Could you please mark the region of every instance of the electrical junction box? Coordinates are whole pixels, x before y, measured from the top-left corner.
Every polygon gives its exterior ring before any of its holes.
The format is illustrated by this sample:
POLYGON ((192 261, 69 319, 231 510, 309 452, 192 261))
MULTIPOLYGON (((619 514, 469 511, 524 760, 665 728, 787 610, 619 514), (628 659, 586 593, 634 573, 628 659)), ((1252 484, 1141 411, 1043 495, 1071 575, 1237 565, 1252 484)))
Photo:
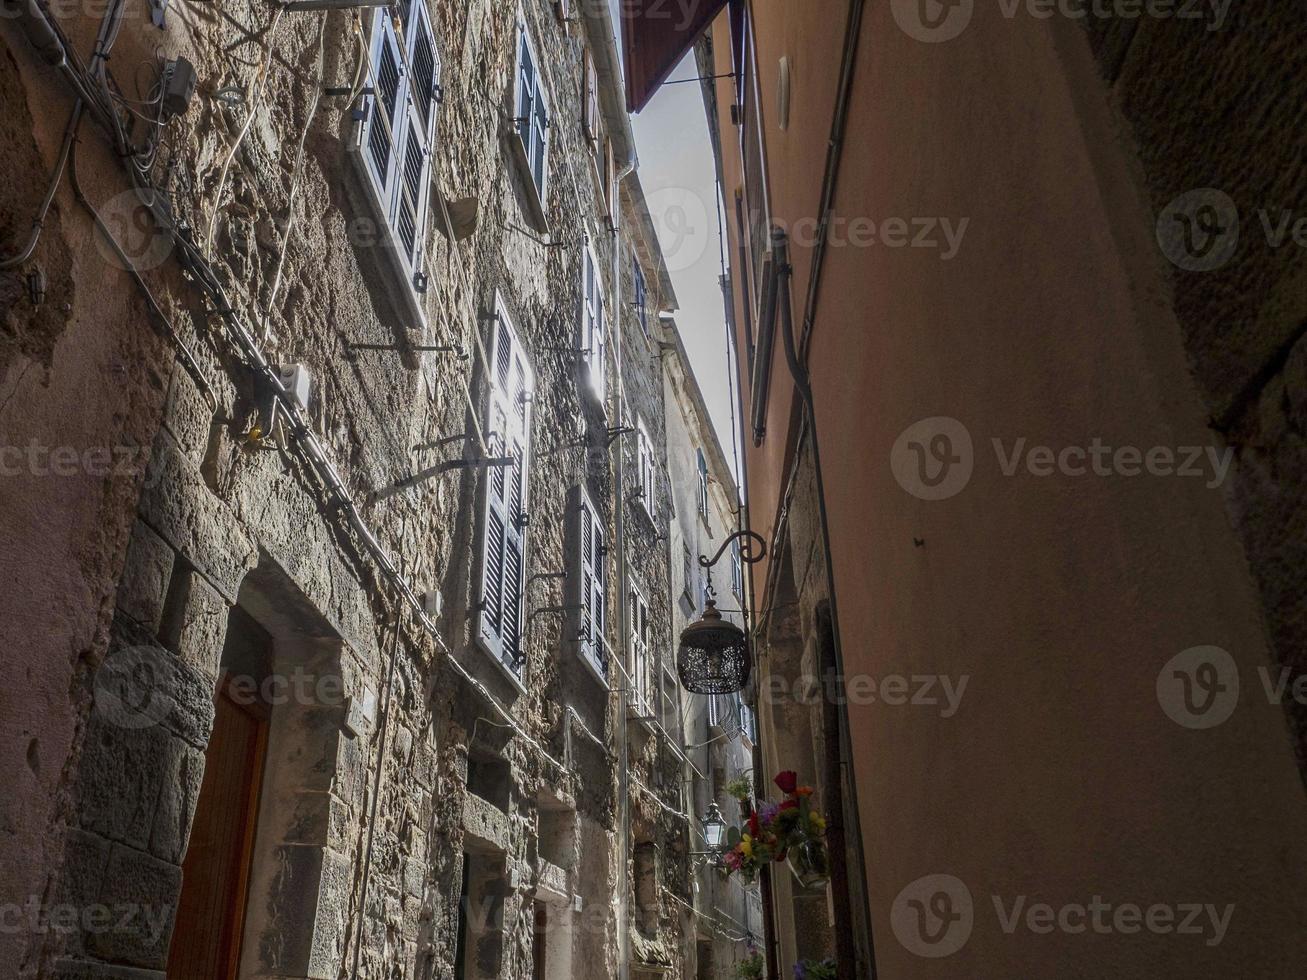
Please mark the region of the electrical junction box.
POLYGON ((311 377, 306 367, 301 364, 290 364, 279 367, 279 382, 283 390, 295 405, 302 411, 307 411, 312 387, 311 377))
POLYGON ((433 589, 425 592, 422 597, 422 601, 423 609, 428 618, 435 620, 441 616, 443 609, 443 598, 440 591, 433 589))
POLYGON ((183 57, 179 57, 166 65, 161 99, 163 110, 166 117, 170 118, 182 115, 187 111, 192 100, 197 86, 197 77, 194 67, 190 61, 183 57))

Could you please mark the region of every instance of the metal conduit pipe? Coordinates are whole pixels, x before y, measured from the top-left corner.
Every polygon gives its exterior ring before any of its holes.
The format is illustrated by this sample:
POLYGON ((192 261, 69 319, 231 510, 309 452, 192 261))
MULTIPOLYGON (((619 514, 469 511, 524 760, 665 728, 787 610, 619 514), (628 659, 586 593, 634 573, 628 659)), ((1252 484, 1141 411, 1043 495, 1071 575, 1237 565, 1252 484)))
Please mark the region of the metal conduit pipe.
POLYGON ((30 42, 47 64, 56 67, 63 67, 66 62, 66 53, 62 41, 36 0, 0 0, 0 15, 5 19, 16 19, 30 42))

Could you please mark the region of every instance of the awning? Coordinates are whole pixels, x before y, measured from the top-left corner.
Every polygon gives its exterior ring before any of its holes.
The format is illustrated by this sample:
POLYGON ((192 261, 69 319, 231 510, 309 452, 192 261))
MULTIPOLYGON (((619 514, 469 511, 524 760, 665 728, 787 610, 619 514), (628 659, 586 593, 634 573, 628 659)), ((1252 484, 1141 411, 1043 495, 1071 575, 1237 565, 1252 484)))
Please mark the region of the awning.
POLYGON ((621 0, 623 52, 628 109, 631 113, 640 111, 729 0, 702 0, 689 4, 675 2, 671 0, 621 0))

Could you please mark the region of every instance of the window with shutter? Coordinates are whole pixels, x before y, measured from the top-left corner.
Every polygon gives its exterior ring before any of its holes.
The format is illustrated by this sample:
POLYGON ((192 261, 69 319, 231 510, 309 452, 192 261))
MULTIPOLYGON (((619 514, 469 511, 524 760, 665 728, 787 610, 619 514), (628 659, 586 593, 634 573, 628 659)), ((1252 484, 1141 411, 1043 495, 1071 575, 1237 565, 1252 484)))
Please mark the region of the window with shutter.
POLYGON ((477 635, 483 647, 520 680, 524 677, 525 657, 522 640, 524 580, 530 457, 530 419, 533 378, 520 338, 500 303, 491 329, 487 423, 487 442, 491 457, 512 459, 510 465, 492 465, 486 469, 482 561, 482 598, 477 635))
POLYGON ((609 663, 606 637, 606 537, 602 516, 582 487, 575 487, 572 492, 571 513, 575 515, 572 555, 570 603, 577 607, 577 650, 582 659, 604 685, 609 683, 609 663))
POLYGON ((579 347, 584 351, 590 391, 602 407, 605 395, 605 374, 606 330, 602 275, 592 244, 587 244, 584 254, 584 260, 579 347))
POLYGON ((607 210, 607 216, 610 227, 615 231, 618 227, 618 220, 620 204, 620 189, 617 174, 616 158, 611 139, 605 139, 602 167, 604 176, 605 199, 607 210))
POLYGON ((693 603, 696 590, 695 583, 694 563, 692 553, 688 543, 683 542, 682 593, 687 602, 693 603))
POLYGON ((597 152, 601 147, 601 114, 598 78, 592 56, 587 49, 583 65, 582 110, 583 132, 589 143, 592 152, 597 152))
POLYGON ((637 254, 633 259, 633 296, 632 303, 643 331, 647 336, 649 332, 647 304, 648 300, 647 293, 647 285, 644 273, 637 254))
POLYGON ((359 135, 360 158, 375 210, 382 220, 383 238, 396 259, 399 273, 409 288, 405 291, 407 307, 421 318, 421 307, 415 297, 426 289, 424 244, 427 227, 435 130, 439 92, 440 63, 426 6, 421 0, 411 0, 399 8, 396 19, 380 8, 373 13, 370 84, 373 94, 364 97, 361 108, 363 119, 359 135))
POLYGON ((516 111, 515 122, 520 147, 524 155, 527 170, 542 210, 546 199, 547 166, 550 117, 543 81, 534 49, 524 23, 519 21, 518 36, 516 111))
POLYGON ((696 451, 697 455, 698 490, 698 509, 702 518, 707 522, 709 515, 709 503, 708 470, 705 456, 701 449, 696 451))
POLYGON ((639 591, 633 589, 630 595, 629 624, 630 630, 631 679, 634 686, 638 713, 643 716, 653 716, 653 670, 649 615, 647 602, 639 591))
POLYGON ((645 425, 642 421, 637 428, 637 467, 638 493, 645 512, 651 521, 655 521, 656 485, 656 465, 651 442, 645 425))

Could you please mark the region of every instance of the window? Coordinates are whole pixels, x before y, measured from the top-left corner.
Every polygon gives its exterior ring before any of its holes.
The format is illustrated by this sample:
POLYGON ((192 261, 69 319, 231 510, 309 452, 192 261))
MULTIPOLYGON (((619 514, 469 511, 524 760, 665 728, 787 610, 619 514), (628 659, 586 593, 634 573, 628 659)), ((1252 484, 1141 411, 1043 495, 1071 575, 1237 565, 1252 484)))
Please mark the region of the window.
POLYGON ((539 71, 536 56, 524 23, 519 22, 516 105, 515 124, 519 145, 542 211, 546 197, 549 113, 542 76, 539 71))
POLYGON ((707 721, 710 728, 720 727, 722 722, 719 700, 716 695, 707 695, 707 721))
POLYGON ((598 79, 592 55, 587 50, 583 66, 582 105, 582 117, 583 131, 592 152, 597 153, 604 147, 601 130, 601 112, 598 79))
POLYGON ((606 139, 602 163, 604 190, 608 221, 612 230, 617 231, 620 202, 620 184, 617 172, 616 158, 611 139, 606 139))
POLYGON ((737 697, 737 706, 741 732, 752 741, 756 741, 755 730, 755 720, 753 711, 738 694, 737 697))
POLYGON ((590 390, 601 406, 605 396, 605 374, 606 330, 601 273, 592 242, 585 247, 581 313, 581 321, 579 346, 584 352, 590 390))
POLYGON ((686 601, 693 605, 695 593, 694 579, 695 580, 693 556, 689 544, 683 541, 683 570, 682 593, 686 601))
POLYGON ((647 286, 645 277, 637 255, 633 260, 633 298, 632 303, 642 328, 647 336, 649 332, 647 302, 647 286))
POLYGON ((698 479, 698 511, 706 523, 709 516, 709 502, 708 469, 705 455, 701 449, 695 451, 698 479))
POLYGON ((652 521, 656 521, 656 464, 651 441, 645 426, 641 421, 637 427, 637 466, 638 494, 646 514, 652 521))
POLYGON ((637 708, 641 716, 653 716, 652 693, 654 689, 650 623, 647 603, 639 591, 633 589, 630 596, 629 624, 630 628, 631 678, 636 697, 637 708))
POLYGON ((570 580, 573 584, 568 602, 576 607, 577 647, 579 655, 603 684, 609 683, 609 667, 607 647, 605 640, 606 620, 606 550, 604 521, 583 487, 575 487, 572 492, 571 512, 575 514, 570 580))
POLYGON ((486 430, 490 458, 509 458, 509 465, 492 465, 486 468, 482 563, 482 595, 478 633, 480 643, 520 681, 524 675, 525 655, 522 645, 522 617, 530 454, 530 419, 533 378, 520 340, 502 304, 497 301, 490 348, 489 393, 486 430))
POLYGON ((744 589, 743 563, 739 544, 737 540, 732 546, 731 553, 731 571, 732 591, 737 598, 742 600, 744 589))
POLYGON ((420 0, 411 0, 399 8, 399 20, 392 19, 384 9, 373 13, 371 53, 373 95, 365 97, 362 104, 363 121, 359 133, 360 159, 372 200, 409 289, 403 292, 411 312, 422 313, 414 295, 426 291, 424 252, 437 106, 440 96, 440 64, 425 3, 420 0))

